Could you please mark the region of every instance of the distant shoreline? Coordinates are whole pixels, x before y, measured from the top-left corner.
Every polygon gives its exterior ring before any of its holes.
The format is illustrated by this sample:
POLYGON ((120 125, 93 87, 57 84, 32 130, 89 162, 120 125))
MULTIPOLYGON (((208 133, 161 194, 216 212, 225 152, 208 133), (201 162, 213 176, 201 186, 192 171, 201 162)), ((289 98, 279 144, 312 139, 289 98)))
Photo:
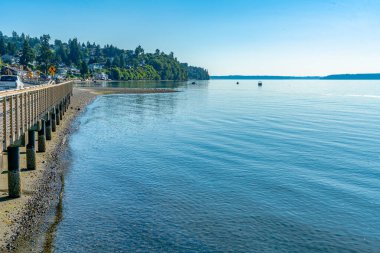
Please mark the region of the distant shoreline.
POLYGON ((325 76, 278 76, 272 75, 274 76, 266 75, 261 76, 259 75, 248 76, 240 75, 217 76, 210 76, 211 81, 212 80, 267 80, 380 80, 380 73, 373 73, 369 74, 337 74, 325 76))

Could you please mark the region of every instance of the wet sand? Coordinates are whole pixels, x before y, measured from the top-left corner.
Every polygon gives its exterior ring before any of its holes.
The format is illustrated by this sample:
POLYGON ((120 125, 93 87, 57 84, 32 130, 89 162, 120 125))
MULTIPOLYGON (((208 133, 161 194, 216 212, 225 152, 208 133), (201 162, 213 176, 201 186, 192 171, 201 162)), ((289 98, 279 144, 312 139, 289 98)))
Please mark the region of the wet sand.
POLYGON ((6 153, 2 155, 0 174, 0 252, 6 252, 13 251, 19 247, 23 248, 23 242, 36 243, 33 238, 37 229, 46 223, 46 214, 52 211, 57 206, 62 186, 64 172, 69 162, 64 159, 64 153, 68 150, 66 149, 68 135, 75 130, 72 125, 73 121, 97 95, 118 93, 132 94, 143 93, 160 93, 175 92, 175 90, 167 89, 148 89, 102 88, 74 88, 73 95, 69 108, 66 112, 51 141, 47 141, 47 148, 45 153, 37 153, 36 157, 37 161, 37 169, 34 171, 26 171, 26 162, 25 147, 20 147, 20 161, 22 184, 22 197, 15 199, 8 199, 7 180, 7 158, 6 153))

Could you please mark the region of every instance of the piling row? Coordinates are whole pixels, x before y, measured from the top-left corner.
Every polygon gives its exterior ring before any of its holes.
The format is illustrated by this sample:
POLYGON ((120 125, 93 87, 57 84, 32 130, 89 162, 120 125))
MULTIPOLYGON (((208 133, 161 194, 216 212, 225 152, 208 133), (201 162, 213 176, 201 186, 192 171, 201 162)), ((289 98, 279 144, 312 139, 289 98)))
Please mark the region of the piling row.
POLYGON ((8 156, 8 194, 10 198, 16 198, 20 197, 22 188, 20 172, 20 147, 26 145, 26 160, 27 170, 36 170, 36 141, 35 132, 39 133, 37 141, 38 152, 46 152, 46 141, 52 140, 52 132, 57 131, 57 125, 59 125, 64 113, 69 105, 73 87, 72 82, 67 82, 62 84, 50 85, 42 85, 21 90, 0 92, 0 114, 3 124, 0 124, 0 136, 3 146, 3 153, 6 152, 8 156))

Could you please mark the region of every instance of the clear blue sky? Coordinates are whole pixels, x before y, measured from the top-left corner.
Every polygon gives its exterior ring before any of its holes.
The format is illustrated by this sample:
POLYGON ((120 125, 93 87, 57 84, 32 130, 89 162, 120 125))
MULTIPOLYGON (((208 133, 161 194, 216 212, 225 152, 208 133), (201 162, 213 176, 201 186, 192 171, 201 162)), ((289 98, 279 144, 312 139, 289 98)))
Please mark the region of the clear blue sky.
POLYGON ((214 75, 240 74, 309 75, 322 75, 334 73, 361 73, 380 72, 380 0, 216 0, 66 0, 35 1, 25 0, 9 1, 0 0, 0 30, 9 36, 13 30, 34 36, 48 33, 54 38, 65 40, 76 37, 83 42, 89 41, 104 44, 112 44, 125 49, 132 49, 141 44, 147 52, 158 48, 168 53, 172 50, 180 60, 191 64, 205 67, 214 75))

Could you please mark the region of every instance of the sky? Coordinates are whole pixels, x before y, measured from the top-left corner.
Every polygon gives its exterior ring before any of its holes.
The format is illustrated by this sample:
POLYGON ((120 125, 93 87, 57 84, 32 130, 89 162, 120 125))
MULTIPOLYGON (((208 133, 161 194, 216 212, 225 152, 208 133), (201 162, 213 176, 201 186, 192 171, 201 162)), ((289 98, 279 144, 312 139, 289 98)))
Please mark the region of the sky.
POLYGON ((49 1, 41 0, 0 0, 0 30, 6 35, 11 35, 12 31, 27 34, 34 37, 49 33, 53 39, 67 40, 75 37, 82 42, 94 42, 102 45, 111 44, 124 49, 133 49, 140 44, 148 52, 153 52, 156 48, 168 53, 172 51, 180 61, 208 69, 211 75, 325 75, 337 73, 380 73, 380 0, 216 0, 53 0, 49 1))

